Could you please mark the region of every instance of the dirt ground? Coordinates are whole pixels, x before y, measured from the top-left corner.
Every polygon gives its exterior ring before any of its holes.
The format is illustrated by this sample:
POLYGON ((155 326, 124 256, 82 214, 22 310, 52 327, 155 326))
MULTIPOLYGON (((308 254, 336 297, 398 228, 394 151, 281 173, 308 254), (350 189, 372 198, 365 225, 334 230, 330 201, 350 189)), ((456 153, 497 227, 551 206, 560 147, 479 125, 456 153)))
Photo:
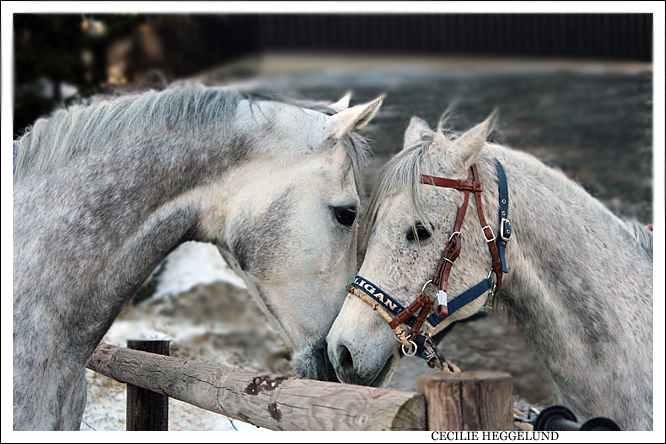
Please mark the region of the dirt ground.
MULTIPOLYGON (((278 79, 306 98, 334 101, 349 89, 354 91, 352 105, 370 100, 382 93, 388 94, 382 109, 366 130, 373 143, 374 157, 365 179, 366 192, 372 190, 381 168, 389 158, 402 148, 403 133, 412 115, 418 115, 434 125, 451 102, 457 103, 451 125, 456 130, 464 130, 483 120, 495 107, 499 108, 500 118, 492 139, 507 146, 532 153, 549 165, 560 169, 618 215, 645 223, 652 223, 652 73, 647 70, 552 70, 538 71, 511 70, 493 73, 476 69, 446 72, 380 71, 310 73, 278 79)), ((290 352, 264 318, 245 290, 223 282, 196 286, 185 293, 158 299, 150 299, 124 311, 112 327, 105 341, 122 345, 127 338, 173 338, 172 355, 208 362, 291 375, 290 352)), ((523 408, 528 404, 540 407, 553 403, 553 383, 545 368, 530 348, 525 337, 506 312, 500 309, 485 319, 456 326, 443 347, 446 356, 463 370, 490 370, 508 372, 514 377, 516 402, 523 408)), ((88 371, 89 401, 82 429, 124 430, 124 390, 121 385, 88 371)), ((254 428, 172 401, 170 427, 174 430, 229 430, 254 428)), ((431 370, 417 358, 402 359, 391 386, 414 391, 416 376, 431 370)), ((213 71, 202 79, 210 84, 221 84, 225 77, 213 71)))
MULTIPOLYGON (((271 327, 263 314, 246 290, 225 282, 217 282, 210 284, 200 284, 180 294, 145 301, 135 306, 126 306, 105 337, 103 341, 125 347, 128 339, 169 339, 171 343, 170 352, 171 356, 212 364, 219 364, 294 376, 289 363, 291 353, 284 343, 271 327)), ((87 370, 88 401, 81 430, 125 430, 125 385, 87 370)), ((169 430, 232 430, 236 429, 256 430, 255 427, 170 399, 169 430)))
MULTIPOLYGON (((145 301, 135 306, 128 306, 120 315, 103 341, 125 347, 128 339, 171 339, 171 356, 213 364, 219 364, 259 371, 294 376, 290 364, 291 352, 273 329, 246 290, 224 282, 216 282, 211 284, 200 284, 183 293, 145 301)), ((549 378, 544 368, 537 367, 538 373, 534 374, 534 364, 524 352, 527 346, 518 328, 507 322, 506 314, 498 313, 485 320, 494 322, 483 326, 481 322, 458 325, 447 339, 459 334, 465 341, 453 340, 444 347, 447 357, 464 370, 489 370, 508 371, 515 376, 515 397, 519 406, 548 404, 551 396, 551 386, 542 382, 549 378)), ((81 430, 125 430, 125 385, 87 370, 88 401, 81 430)), ((248 430, 257 429, 252 426, 170 399, 169 429, 174 430, 248 430)), ((391 384, 396 389, 415 391, 416 379, 422 373, 434 372, 418 358, 404 358, 400 364, 391 384)))

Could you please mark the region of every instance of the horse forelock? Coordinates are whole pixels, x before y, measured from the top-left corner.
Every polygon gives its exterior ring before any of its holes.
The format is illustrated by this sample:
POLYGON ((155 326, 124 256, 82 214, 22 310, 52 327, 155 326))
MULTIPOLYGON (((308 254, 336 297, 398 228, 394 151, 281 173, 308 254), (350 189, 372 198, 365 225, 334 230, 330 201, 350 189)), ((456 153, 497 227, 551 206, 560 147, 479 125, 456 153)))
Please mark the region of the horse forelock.
MULTIPOLYGON (((122 140, 129 130, 138 133, 163 132, 176 128, 191 133, 193 137, 201 137, 201 128, 205 127, 218 134, 229 133, 240 102, 245 99, 251 102, 266 101, 278 102, 330 115, 336 114, 326 103, 296 98, 270 90, 239 90, 229 87, 207 87, 198 83, 187 83, 172 86, 162 91, 151 90, 140 93, 122 95, 106 99, 93 98, 85 102, 57 110, 47 117, 40 119, 13 143, 13 174, 14 182, 28 176, 43 174, 68 164, 75 155, 122 140)), ((356 182, 359 187, 362 170, 367 164, 368 155, 367 142, 358 133, 352 133, 344 139, 349 158, 348 166, 353 170, 356 182)))
POLYGON ((446 141, 453 141, 457 136, 450 131, 443 128, 444 117, 439 123, 437 131, 423 133, 420 140, 401 151, 388 161, 381 173, 376 187, 371 196, 365 216, 362 222, 359 234, 359 247, 364 250, 377 222, 378 213, 382 203, 389 197, 403 193, 408 202, 410 210, 415 221, 417 220, 430 230, 432 229, 432 222, 423 210, 423 203, 420 191, 420 175, 431 170, 432 161, 427 153, 433 142, 433 136, 438 135, 446 141))

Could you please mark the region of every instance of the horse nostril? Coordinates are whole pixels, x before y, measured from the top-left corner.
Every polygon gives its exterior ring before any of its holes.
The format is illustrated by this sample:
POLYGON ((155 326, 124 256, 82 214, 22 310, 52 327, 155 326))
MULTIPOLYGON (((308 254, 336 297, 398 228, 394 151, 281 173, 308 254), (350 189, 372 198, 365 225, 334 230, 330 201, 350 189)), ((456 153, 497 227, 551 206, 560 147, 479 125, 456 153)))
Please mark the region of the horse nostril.
POLYGON ((340 367, 348 370, 353 367, 353 359, 351 354, 348 348, 341 344, 338 348, 338 363, 340 367))

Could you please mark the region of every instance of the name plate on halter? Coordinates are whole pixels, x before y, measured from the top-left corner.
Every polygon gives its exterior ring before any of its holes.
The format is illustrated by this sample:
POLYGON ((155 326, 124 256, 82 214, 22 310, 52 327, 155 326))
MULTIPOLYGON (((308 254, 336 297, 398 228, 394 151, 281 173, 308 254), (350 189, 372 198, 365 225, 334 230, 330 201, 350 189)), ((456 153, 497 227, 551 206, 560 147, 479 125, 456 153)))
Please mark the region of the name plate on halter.
POLYGON ((376 285, 359 276, 356 276, 351 285, 363 291, 374 299, 382 304, 394 315, 405 309, 396 301, 395 301, 376 285))

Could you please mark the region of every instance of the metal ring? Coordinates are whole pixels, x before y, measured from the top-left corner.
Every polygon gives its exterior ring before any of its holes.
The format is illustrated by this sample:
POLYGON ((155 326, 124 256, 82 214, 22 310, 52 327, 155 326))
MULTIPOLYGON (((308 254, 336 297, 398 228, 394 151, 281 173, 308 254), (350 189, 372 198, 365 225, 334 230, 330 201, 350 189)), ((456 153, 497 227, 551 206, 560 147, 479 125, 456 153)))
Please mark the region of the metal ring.
POLYGON ((421 292, 421 294, 425 294, 424 293, 426 286, 430 283, 432 283, 432 280, 428 280, 423 286, 421 292))
POLYGON ((414 341, 409 341, 409 343, 413 346, 409 349, 414 351, 411 353, 405 350, 405 346, 406 345, 402 344, 402 351, 405 356, 411 356, 415 355, 418 350, 418 348, 414 341))
POLYGON ((448 242, 451 242, 453 238, 453 237, 457 235, 459 238, 461 235, 462 234, 458 231, 456 231, 452 233, 449 238, 448 242))

